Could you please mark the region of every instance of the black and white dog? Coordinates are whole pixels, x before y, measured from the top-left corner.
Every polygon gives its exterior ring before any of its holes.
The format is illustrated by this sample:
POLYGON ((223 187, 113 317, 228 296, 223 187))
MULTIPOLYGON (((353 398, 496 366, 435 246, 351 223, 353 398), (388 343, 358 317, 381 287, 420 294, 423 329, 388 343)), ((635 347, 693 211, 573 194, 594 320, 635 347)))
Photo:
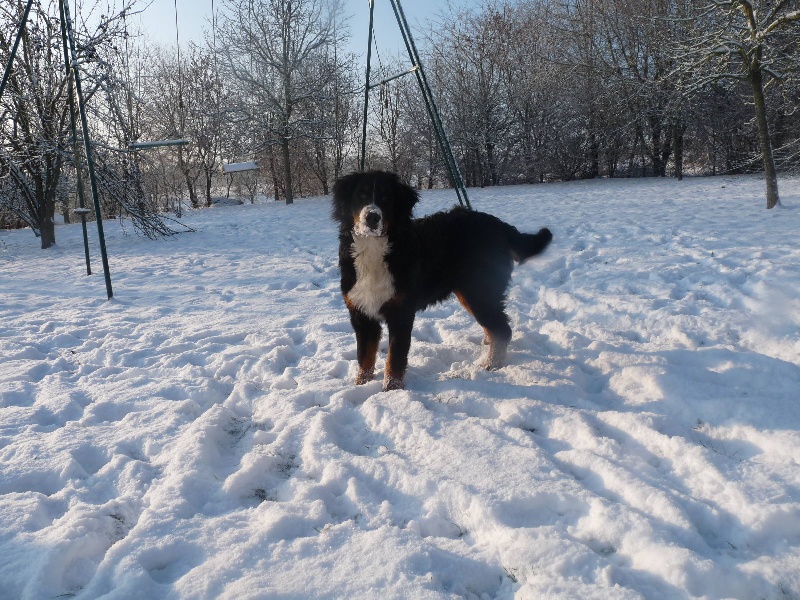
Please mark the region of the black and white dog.
POLYGON ((419 199, 417 192, 392 173, 374 171, 347 175, 336 182, 333 189, 333 217, 339 224, 341 287, 356 335, 358 368, 355 384, 364 384, 373 378, 381 331, 381 322, 386 321, 389 334, 389 346, 383 385, 384 390, 403 389, 415 313, 454 294, 484 329, 489 350, 484 366, 491 371, 502 366, 512 333, 504 307, 506 293, 515 261, 521 263, 544 250, 553 237, 546 227, 535 234, 521 233, 514 227, 491 215, 459 208, 413 220, 413 208, 419 199))

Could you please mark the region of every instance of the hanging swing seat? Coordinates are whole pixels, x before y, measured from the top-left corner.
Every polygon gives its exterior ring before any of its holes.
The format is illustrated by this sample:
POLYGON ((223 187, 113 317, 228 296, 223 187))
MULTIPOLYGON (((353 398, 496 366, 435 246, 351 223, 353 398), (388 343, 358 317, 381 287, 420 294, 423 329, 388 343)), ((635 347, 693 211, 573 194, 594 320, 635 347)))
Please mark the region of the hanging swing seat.
POLYGON ((243 162, 235 163, 223 164, 222 168, 224 174, 230 174, 234 173, 255 170, 259 169, 258 163, 251 161, 249 162, 243 162))
POLYGON ((170 139, 168 140, 149 141, 137 142, 130 142, 128 146, 129 150, 139 150, 170 146, 185 146, 191 143, 188 139, 170 139))

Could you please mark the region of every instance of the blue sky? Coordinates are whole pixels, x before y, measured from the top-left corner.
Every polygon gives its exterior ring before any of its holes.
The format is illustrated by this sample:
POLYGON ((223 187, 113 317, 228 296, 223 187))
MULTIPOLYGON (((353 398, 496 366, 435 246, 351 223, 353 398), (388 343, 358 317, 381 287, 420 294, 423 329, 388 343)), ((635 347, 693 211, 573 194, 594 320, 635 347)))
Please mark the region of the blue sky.
MULTIPOLYGON (((141 16, 143 27, 154 40, 166 44, 175 44, 175 15, 174 0, 154 0, 141 16)), ((211 0, 178 0, 178 20, 181 42, 189 40, 202 41, 203 29, 210 29, 211 0)), ((448 0, 400 0, 416 42, 420 43, 429 26, 440 21, 442 15, 448 12, 448 0)), ((380 52, 389 55, 405 51, 396 21, 389 0, 375 0, 375 33, 380 52)), ((351 17, 349 21, 351 30, 351 49, 358 54, 365 55, 366 51, 369 6, 367 0, 343 0, 344 14, 351 17)), ((475 5, 477 0, 451 0, 450 4, 457 7, 475 5)), ((223 0, 213 0, 218 12, 223 4, 223 0)))

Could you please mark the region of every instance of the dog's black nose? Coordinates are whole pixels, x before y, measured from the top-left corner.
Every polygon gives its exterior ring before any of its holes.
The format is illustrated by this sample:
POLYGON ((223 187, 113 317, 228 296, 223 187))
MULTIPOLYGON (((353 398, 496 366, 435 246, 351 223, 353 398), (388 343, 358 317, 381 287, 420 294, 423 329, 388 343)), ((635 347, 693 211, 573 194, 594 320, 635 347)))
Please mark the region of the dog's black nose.
POLYGON ((379 224, 381 220, 381 214, 374 212, 368 212, 365 218, 366 225, 371 229, 375 229, 379 224))

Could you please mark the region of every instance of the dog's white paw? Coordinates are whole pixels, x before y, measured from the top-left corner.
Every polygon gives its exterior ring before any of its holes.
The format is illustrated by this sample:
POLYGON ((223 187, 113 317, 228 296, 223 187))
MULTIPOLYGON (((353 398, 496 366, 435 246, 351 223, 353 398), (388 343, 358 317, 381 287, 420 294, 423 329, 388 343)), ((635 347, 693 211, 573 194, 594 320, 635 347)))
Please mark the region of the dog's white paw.
POLYGON ((387 374, 384 376, 383 391, 401 390, 405 388, 403 379, 391 376, 387 374))
POLYGON ((374 379, 374 369, 363 369, 359 367, 355 380, 355 385, 363 385, 374 379))
POLYGON ((508 343, 491 342, 488 354, 482 363, 482 366, 489 371, 495 371, 505 366, 506 362, 508 343))

